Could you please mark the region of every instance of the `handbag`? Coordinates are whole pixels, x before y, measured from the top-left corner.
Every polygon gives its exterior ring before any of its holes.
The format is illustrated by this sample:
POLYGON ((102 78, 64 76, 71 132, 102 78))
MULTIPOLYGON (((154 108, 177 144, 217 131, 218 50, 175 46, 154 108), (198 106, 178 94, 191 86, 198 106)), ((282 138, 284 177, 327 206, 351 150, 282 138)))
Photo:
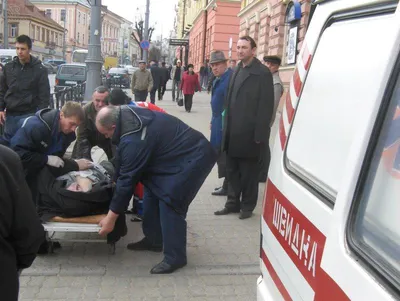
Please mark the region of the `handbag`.
POLYGON ((179 99, 178 97, 177 104, 179 106, 183 106, 183 99, 181 96, 179 99))

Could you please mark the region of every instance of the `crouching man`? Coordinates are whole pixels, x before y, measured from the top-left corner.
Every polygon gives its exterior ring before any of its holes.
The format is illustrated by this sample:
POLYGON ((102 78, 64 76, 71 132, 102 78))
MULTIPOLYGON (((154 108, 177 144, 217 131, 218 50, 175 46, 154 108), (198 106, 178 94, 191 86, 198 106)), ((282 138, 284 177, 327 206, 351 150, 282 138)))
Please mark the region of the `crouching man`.
MULTIPOLYGON (((20 156, 25 172, 27 181, 32 193, 33 199, 36 204, 37 190, 37 184, 36 186, 37 175, 43 167, 48 166, 59 168, 64 166, 64 162, 62 158, 70 144, 76 138, 75 133, 76 129, 84 119, 84 113, 82 108, 78 102, 67 102, 60 111, 55 109, 45 109, 38 111, 35 115, 25 119, 22 126, 13 137, 10 142, 10 147, 20 156)), ((88 160, 74 160, 77 170, 85 170, 92 166, 88 160)))
POLYGON ((186 249, 186 239, 187 225, 185 220, 188 208, 216 161, 217 155, 209 141, 200 133, 173 116, 136 107, 126 105, 119 107, 110 106, 102 109, 98 114, 96 120, 96 126, 100 133, 112 138, 113 143, 118 146, 118 158, 120 165, 117 175, 116 187, 107 217, 100 222, 101 229, 100 234, 104 235, 112 231, 117 217, 127 208, 137 182, 141 181, 154 197, 145 199, 144 207, 144 222, 149 224, 143 225, 145 238, 139 242, 128 245, 130 250, 164 250, 164 260, 151 269, 151 274, 162 274, 171 273, 187 264, 186 249))

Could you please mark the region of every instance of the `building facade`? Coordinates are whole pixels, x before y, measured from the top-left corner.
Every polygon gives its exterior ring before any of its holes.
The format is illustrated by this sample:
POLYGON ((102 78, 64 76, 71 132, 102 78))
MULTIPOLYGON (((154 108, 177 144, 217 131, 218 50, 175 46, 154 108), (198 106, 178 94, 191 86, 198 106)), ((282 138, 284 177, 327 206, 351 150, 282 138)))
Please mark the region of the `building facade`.
POLYGON ((8 0, 8 23, 9 47, 14 49, 17 36, 24 34, 30 36, 33 41, 32 54, 42 60, 59 58, 60 60, 63 56, 62 50, 63 40, 63 27, 47 16, 30 2, 23 0, 8 0))
POLYGON ((240 20, 240 36, 249 35, 255 40, 258 46, 257 51, 257 57, 261 60, 266 55, 279 55, 282 59, 282 64, 280 70, 280 76, 284 84, 286 93, 289 86, 290 80, 293 74, 298 54, 301 48, 307 28, 309 20, 311 8, 311 0, 243 0, 239 14, 240 20))
POLYGON ((179 38, 189 38, 188 62, 195 66, 195 71, 199 71, 202 64, 209 59, 211 51, 218 50, 224 51, 227 58, 236 59, 236 43, 238 39, 240 20, 238 16, 241 6, 241 0, 186 0, 179 4, 177 18, 178 22, 177 29, 179 38), (230 39, 233 42, 230 44, 230 39))
MULTIPOLYGON (((73 50, 80 49, 88 49, 90 34, 90 18, 91 8, 88 1, 84 0, 32 0, 32 3, 36 6, 65 29, 65 58, 70 63, 73 50)), ((103 57, 110 56, 118 56, 118 52, 120 48, 120 33, 122 24, 124 19, 118 15, 103 7, 101 12, 102 24, 101 48, 103 57)))

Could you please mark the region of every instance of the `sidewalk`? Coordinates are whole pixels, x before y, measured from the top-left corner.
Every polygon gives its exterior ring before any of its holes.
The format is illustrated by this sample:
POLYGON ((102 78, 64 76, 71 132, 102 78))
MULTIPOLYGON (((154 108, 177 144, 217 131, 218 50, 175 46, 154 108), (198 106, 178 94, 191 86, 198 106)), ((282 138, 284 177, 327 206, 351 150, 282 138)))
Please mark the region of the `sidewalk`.
MULTIPOLYGON (((150 252, 133 252, 126 249, 127 244, 142 238, 141 224, 127 221, 129 231, 127 236, 117 243, 116 255, 109 255, 107 245, 103 243, 62 243, 62 248, 54 254, 37 258, 32 268, 25 270, 21 279, 20 300, 26 300, 130 300, 177 300, 181 301, 194 300, 224 300, 247 301, 256 299, 256 279, 260 275, 259 264, 259 248, 260 238, 259 233, 261 202, 264 192, 264 185, 260 185, 259 202, 253 217, 246 220, 239 220, 237 214, 216 217, 213 212, 224 207, 225 197, 213 197, 210 193, 223 182, 218 179, 215 167, 190 207, 187 219, 188 225, 188 266, 170 275, 154 276, 149 274, 149 270, 162 259, 162 254, 150 252)), ((210 109, 210 96, 205 92, 195 93, 192 113, 186 113, 183 107, 179 107, 172 100, 171 91, 167 91, 164 96, 164 100, 155 102, 170 114, 174 115, 209 137, 210 109)), ((96 151, 95 157, 101 156, 101 151, 96 151)))

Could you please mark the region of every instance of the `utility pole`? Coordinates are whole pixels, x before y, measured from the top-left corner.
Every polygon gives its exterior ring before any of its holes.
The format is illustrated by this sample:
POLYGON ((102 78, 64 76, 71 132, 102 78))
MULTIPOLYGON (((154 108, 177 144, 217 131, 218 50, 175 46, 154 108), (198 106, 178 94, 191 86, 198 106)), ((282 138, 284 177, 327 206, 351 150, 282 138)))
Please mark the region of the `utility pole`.
POLYGON ((66 61, 66 24, 67 8, 67 4, 65 0, 65 6, 64 13, 63 15, 61 10, 61 17, 65 18, 64 19, 63 26, 63 60, 66 61))
MULTIPOLYGON (((184 39, 185 33, 185 22, 186 6, 186 0, 183 0, 183 5, 182 22, 182 31, 181 33, 182 37, 180 38, 184 39)), ((183 61, 183 46, 180 46, 180 59, 182 63, 183 61)))
POLYGON ((4 29, 3 38, 4 44, 3 42, 4 49, 8 49, 9 48, 9 44, 8 42, 9 38, 8 16, 8 0, 3 0, 3 5, 4 23, 4 29))
POLYGON ((85 92, 85 101, 90 101, 95 88, 101 85, 101 69, 103 64, 103 60, 101 54, 101 44, 100 39, 102 34, 101 31, 102 28, 101 23, 101 6, 102 8, 101 0, 91 0, 91 14, 90 35, 90 39, 88 47, 88 55, 86 61, 88 71, 85 92))
MULTIPOLYGON (((148 41, 149 36, 148 31, 149 33, 149 24, 150 6, 150 0, 146 0, 146 4, 145 21, 144 36, 144 40, 148 41)), ((147 65, 148 57, 148 49, 144 49, 143 54, 143 59, 146 63, 147 65)))

